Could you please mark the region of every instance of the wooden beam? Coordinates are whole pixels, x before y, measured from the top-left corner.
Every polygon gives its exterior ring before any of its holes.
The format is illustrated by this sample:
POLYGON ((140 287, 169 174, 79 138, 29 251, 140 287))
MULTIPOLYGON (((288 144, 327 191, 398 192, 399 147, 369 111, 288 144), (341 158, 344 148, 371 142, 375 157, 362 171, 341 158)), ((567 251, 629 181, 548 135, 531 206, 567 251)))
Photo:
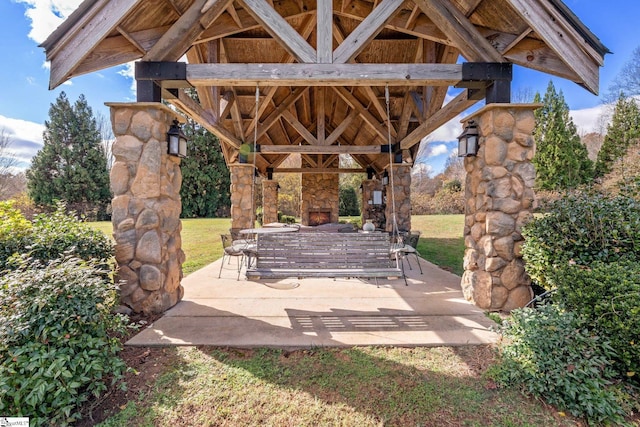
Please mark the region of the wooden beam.
POLYGON ((316 137, 310 132, 307 129, 289 110, 282 111, 282 116, 291 126, 295 128, 298 133, 311 145, 318 145, 318 141, 316 137))
POLYGON ((344 132, 359 115, 359 113, 354 108, 349 115, 344 118, 340 123, 330 134, 326 139, 325 144, 330 147, 333 144, 341 137, 344 132))
POLYGON ((187 64, 187 79, 192 86, 208 86, 212 85, 227 86, 381 86, 387 85, 394 86, 426 85, 431 86, 453 86, 462 79, 462 65, 458 64, 298 64, 289 64, 274 63, 270 64, 187 64))
POLYGON ((203 109, 200 105, 182 90, 179 89, 177 98, 166 100, 170 103, 186 113, 197 122, 219 138, 220 140, 225 142, 238 150, 242 144, 242 141, 238 140, 233 134, 226 129, 216 123, 215 119, 212 114, 203 109))
MULTIPOLYGON (((306 92, 308 88, 304 87, 297 87, 286 99, 279 103, 278 107, 264 120, 264 122, 259 125, 257 132, 257 138, 260 138, 273 124, 277 122, 285 110, 286 110, 298 100, 302 94, 306 92)), ((245 137, 248 137, 248 133, 245 133, 245 137)), ((249 129, 246 130, 250 133, 249 129)), ((253 127, 250 128, 252 131, 253 127)))
POLYGON ((88 19, 79 20, 73 28, 65 33, 64 38, 57 40, 50 47, 47 42, 56 35, 55 31, 50 38, 42 44, 47 50, 47 58, 51 63, 49 90, 54 89, 72 76, 74 71, 87 55, 97 47, 103 39, 117 27, 121 19, 139 4, 142 0, 114 0, 106 2, 95 3, 96 11, 85 15, 88 19))
POLYGON ((454 43, 460 50, 467 60, 473 62, 506 62, 502 56, 491 44, 485 37, 484 38, 467 17, 448 0, 415 0, 415 2, 423 11, 454 43))
POLYGON ((602 57, 595 52, 583 37, 576 35, 575 31, 567 25, 565 19, 554 10, 545 6, 539 0, 508 0, 509 4, 548 45, 569 68, 574 71, 588 90, 597 95, 599 91, 599 65, 602 65, 602 57))
POLYGON ((205 29, 223 13, 227 7, 233 0, 195 0, 191 6, 178 19, 171 27, 154 45, 143 57, 143 61, 177 61, 192 45, 195 40, 203 33, 205 29))
POLYGON ((316 173, 320 174, 339 173, 367 173, 366 169, 360 168, 276 168, 272 171, 275 173, 316 173))
POLYGON ((359 115, 364 119, 383 140, 388 141, 388 132, 386 127, 381 124, 377 120, 360 102, 350 91, 343 87, 334 87, 334 89, 350 106, 352 108, 358 111, 359 115))
POLYGON ((305 39, 281 16, 270 6, 263 0, 238 0, 254 19, 259 22, 272 37, 280 42, 285 49, 301 63, 315 63, 317 58, 316 50, 308 44, 305 39))
POLYGON ((410 149, 413 145, 421 143, 422 139, 461 113, 466 110, 480 100, 469 100, 467 90, 465 90, 434 114, 401 141, 400 142, 401 149, 410 149))
POLYGON ((366 146, 346 145, 332 145, 328 146, 310 145, 260 145, 260 153, 265 154, 290 154, 294 153, 307 154, 372 154, 381 154, 381 146, 379 145, 366 146))
POLYGON ((326 87, 316 87, 315 90, 316 118, 317 127, 316 128, 316 136, 319 145, 324 145, 326 136, 325 129, 325 97, 326 87))
POLYGON ((380 5, 376 7, 340 45, 336 49, 333 56, 333 63, 346 63, 355 58, 379 32, 383 29, 385 24, 393 17, 405 0, 384 0, 380 5))
POLYGON ((333 63, 333 36, 332 32, 333 26, 333 2, 329 1, 319 1, 317 5, 317 63, 333 63))

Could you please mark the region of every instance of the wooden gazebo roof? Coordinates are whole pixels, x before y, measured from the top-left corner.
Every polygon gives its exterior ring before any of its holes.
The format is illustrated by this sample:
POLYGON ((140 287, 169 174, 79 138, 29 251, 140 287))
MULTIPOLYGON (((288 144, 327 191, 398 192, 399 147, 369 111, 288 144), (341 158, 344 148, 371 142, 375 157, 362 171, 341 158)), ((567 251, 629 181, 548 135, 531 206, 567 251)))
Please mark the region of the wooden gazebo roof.
POLYGON ((574 81, 597 94, 599 69, 608 50, 560 0, 141 0, 86 0, 42 45, 51 64, 50 85, 51 89, 75 76, 138 60, 138 100, 154 99, 159 94, 220 138, 227 163, 236 162, 242 145, 253 145, 254 134, 261 149, 256 163, 262 175, 275 170, 290 153, 300 153, 320 172, 339 153, 350 153, 361 166, 379 173, 388 165, 390 156, 383 154, 390 135, 393 150, 411 160, 424 137, 492 92, 508 91, 510 68, 499 64, 516 64, 574 81), (445 104, 447 89, 453 85, 465 88, 456 98, 445 104), (388 126, 385 87, 389 88, 390 130, 388 126), (259 88, 257 129, 255 133, 256 84, 259 88), (196 87, 198 102, 188 95, 185 89, 196 87), (186 55, 188 65, 174 64, 186 55))

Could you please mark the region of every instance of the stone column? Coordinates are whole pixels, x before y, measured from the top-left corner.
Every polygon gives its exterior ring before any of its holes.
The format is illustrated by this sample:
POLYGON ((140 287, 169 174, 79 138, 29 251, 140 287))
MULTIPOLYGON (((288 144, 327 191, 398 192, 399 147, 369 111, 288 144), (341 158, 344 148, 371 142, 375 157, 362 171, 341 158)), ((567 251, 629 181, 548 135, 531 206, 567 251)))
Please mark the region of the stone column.
POLYGON ((410 198, 411 192, 411 164, 398 163, 387 168, 389 175, 389 183, 386 187, 386 231, 393 232, 393 201, 391 187, 393 182, 394 189, 395 209, 397 226, 399 231, 411 231, 411 202, 410 198), (393 180, 391 175, 393 172, 393 180))
POLYGON ((278 192, 279 186, 277 181, 269 180, 264 179, 262 182, 263 187, 262 191, 263 203, 263 224, 273 223, 278 221, 278 192))
POLYGON ((539 104, 490 104, 462 121, 476 120, 479 132, 479 148, 477 156, 464 158, 466 172, 466 202, 464 236, 465 240, 464 273, 462 279, 462 287, 465 298, 483 309, 509 311, 525 305, 533 296, 530 279, 525 272, 521 251, 523 240, 521 229, 530 218, 535 204, 534 186, 535 170, 531 162, 535 151, 535 143, 532 135, 535 125, 534 111, 539 104))
POLYGON ((174 112, 160 103, 109 104, 113 130, 116 138, 112 148, 115 161, 110 173, 111 189, 113 193, 112 208, 112 222, 114 229, 116 260, 119 267, 116 280, 120 283, 120 301, 137 312, 150 313, 162 313, 182 299, 184 291, 180 283, 185 255, 181 248, 181 206, 180 191, 182 180, 179 158, 167 154, 167 132, 173 120, 177 118, 174 112))
POLYGON ((231 212, 232 228, 242 229, 254 227, 255 216, 253 199, 254 195, 253 189, 255 168, 250 164, 238 164, 230 165, 231 183, 230 191, 231 197, 231 212))
POLYGON ((386 226, 385 212, 384 197, 382 197, 381 204, 374 204, 374 191, 380 191, 381 195, 384 194, 384 187, 381 181, 376 179, 362 181, 362 224, 364 225, 368 219, 371 219, 377 229, 384 229, 386 226))

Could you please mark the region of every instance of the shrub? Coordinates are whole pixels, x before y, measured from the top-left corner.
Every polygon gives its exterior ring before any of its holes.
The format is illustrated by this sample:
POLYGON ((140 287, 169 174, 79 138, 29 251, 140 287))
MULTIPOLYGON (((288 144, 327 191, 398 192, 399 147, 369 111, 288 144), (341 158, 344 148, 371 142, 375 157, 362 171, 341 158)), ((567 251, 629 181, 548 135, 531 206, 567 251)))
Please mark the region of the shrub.
POLYGON ((113 244, 103 233, 80 221, 76 216, 66 213, 64 204, 59 204, 54 212, 46 214, 37 214, 30 224, 20 213, 10 208, 0 209, 0 230, 16 228, 24 231, 18 236, 12 236, 13 232, 4 234, 0 231, 0 243, 4 249, 0 251, 0 270, 6 268, 15 268, 15 264, 12 260, 11 256, 26 254, 30 257, 44 261, 63 257, 64 255, 75 256, 84 260, 97 259, 106 264, 113 254, 113 244))
POLYGON ((123 377, 126 364, 116 356, 122 348, 117 335, 126 331, 124 318, 109 312, 117 300, 116 285, 104 279, 104 274, 93 264, 77 259, 53 260, 45 266, 34 260, 25 261, 15 270, 0 277, 0 413, 34 417, 38 425, 47 423, 53 425, 66 424, 78 418, 77 408, 91 396, 98 396, 107 389, 107 382, 112 384, 123 377))
POLYGON ((15 207, 15 202, 11 201, 0 202, 0 271, 4 268, 5 261, 14 254, 21 251, 28 243, 28 237, 31 233, 31 224, 22 214, 19 209, 15 207))
POLYGON ((522 387, 524 392, 544 399, 551 404, 576 416, 585 418, 590 422, 624 423, 624 413, 620 391, 611 386, 616 374, 611 361, 615 356, 614 352, 609 343, 589 331, 579 317, 568 311, 564 311, 556 305, 544 305, 537 310, 526 308, 512 311, 511 316, 502 326, 503 341, 500 347, 501 353, 500 362, 490 371, 490 376, 501 386, 516 385, 522 387))
POLYGON ((552 202, 546 214, 528 223, 523 229, 525 240, 523 247, 523 257, 526 263, 527 272, 533 280, 548 289, 556 287, 552 274, 555 269, 570 262, 580 265, 587 266, 596 261, 611 262, 621 260, 640 260, 640 203, 630 196, 623 194, 610 196, 594 193, 576 192, 556 201, 552 202))
POLYGON ((589 328, 600 335, 608 338, 617 355, 615 361, 621 378, 627 377, 636 382, 640 382, 640 312, 640 266, 637 262, 623 261, 611 263, 595 262, 589 268, 572 265, 563 266, 553 273, 554 279, 558 286, 558 291, 554 297, 568 309, 583 317, 589 328))

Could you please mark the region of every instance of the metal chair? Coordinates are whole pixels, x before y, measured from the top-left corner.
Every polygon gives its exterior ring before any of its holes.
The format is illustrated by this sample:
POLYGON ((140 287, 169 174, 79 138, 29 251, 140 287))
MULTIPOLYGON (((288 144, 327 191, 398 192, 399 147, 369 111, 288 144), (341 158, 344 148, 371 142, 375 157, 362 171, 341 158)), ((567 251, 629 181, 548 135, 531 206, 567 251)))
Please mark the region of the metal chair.
POLYGON ((223 249, 223 256, 220 268, 219 275, 220 279, 222 270, 226 258, 228 264, 230 264, 231 258, 234 257, 239 258, 237 264, 237 274, 238 272, 237 280, 239 280, 240 273, 244 260, 244 249, 245 245, 234 244, 231 234, 221 234, 221 238, 223 249))
POLYGON ((409 255, 413 254, 415 257, 422 275, 423 273, 419 258, 419 254, 416 248, 421 234, 420 230, 411 232, 401 232, 396 236, 392 235, 392 254, 398 256, 402 260, 406 259, 409 269, 413 270, 409 260, 409 255))

